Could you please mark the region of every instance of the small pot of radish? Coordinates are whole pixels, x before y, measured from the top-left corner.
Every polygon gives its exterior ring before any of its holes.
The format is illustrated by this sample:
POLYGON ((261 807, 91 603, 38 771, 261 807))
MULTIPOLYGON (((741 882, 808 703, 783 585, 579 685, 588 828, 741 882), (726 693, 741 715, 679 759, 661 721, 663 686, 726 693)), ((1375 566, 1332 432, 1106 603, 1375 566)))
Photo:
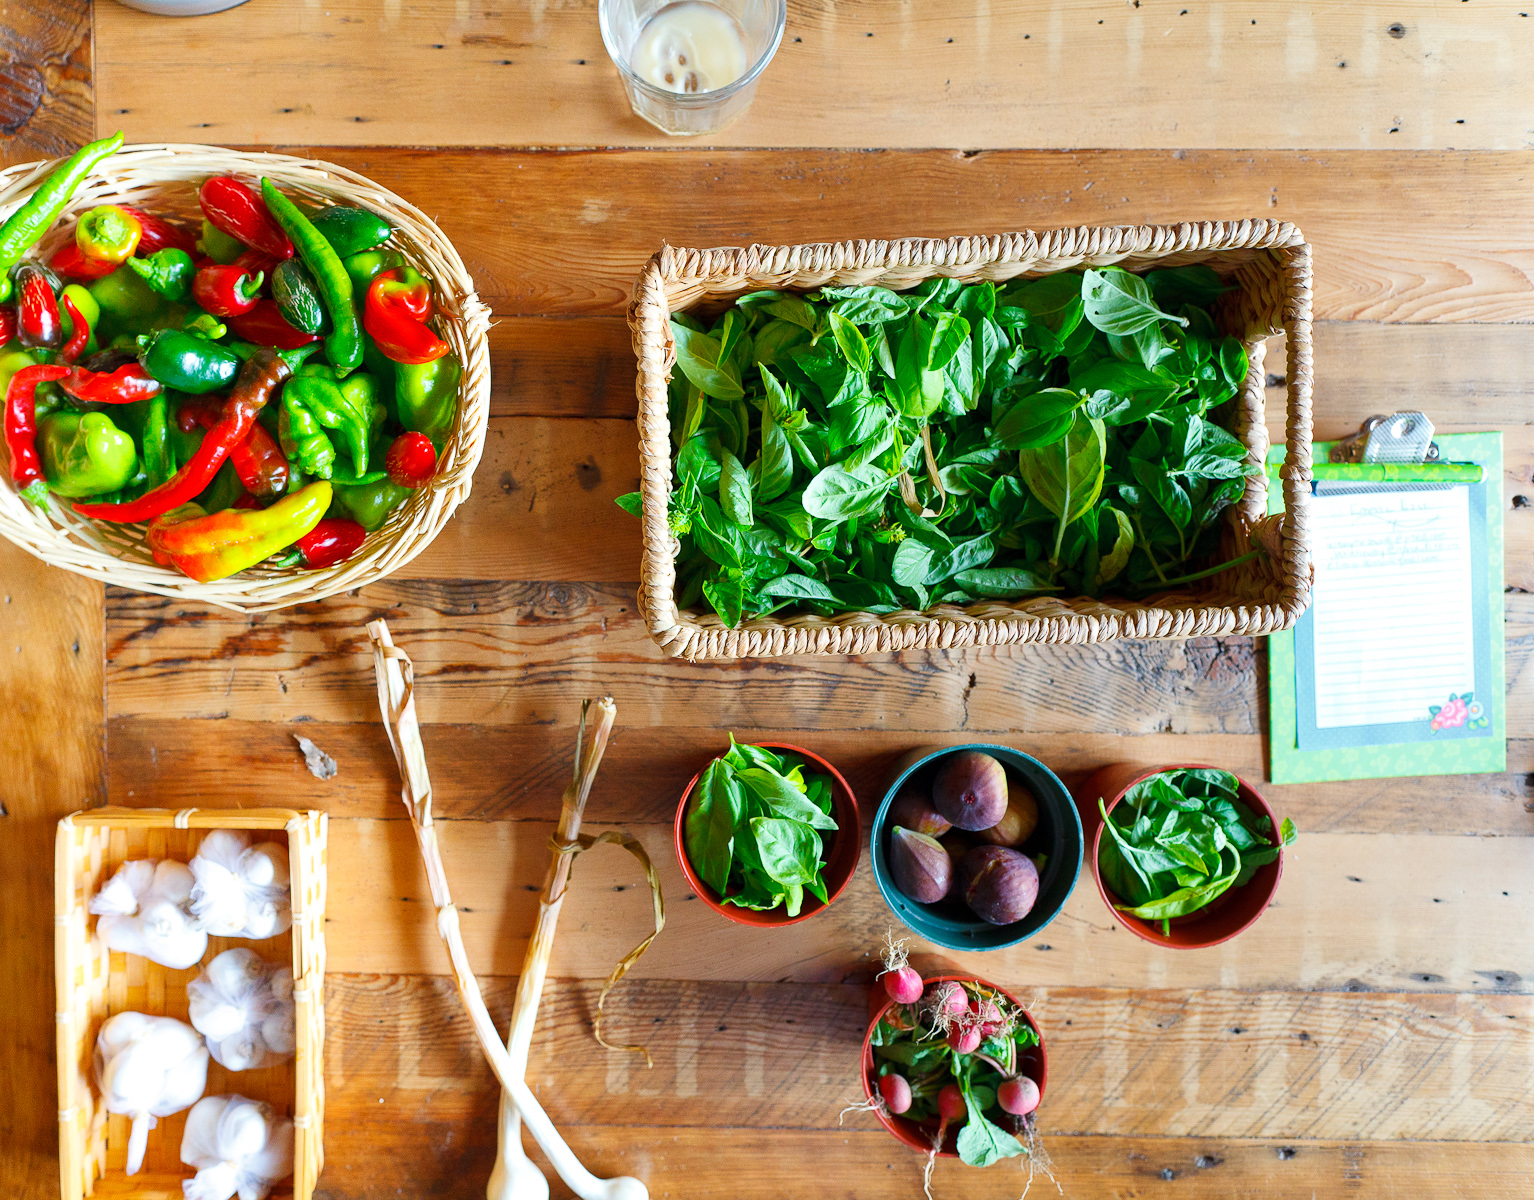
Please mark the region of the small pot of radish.
POLYGON ((861 826, 856 799, 842 775, 826 760, 805 748, 782 743, 741 744, 731 738, 727 752, 708 763, 686 786, 675 814, 674 839, 679 864, 692 891, 710 908, 736 923, 758 927, 790 925, 808 919, 833 903, 853 876, 861 849, 861 826))
POLYGON ((1028 1153, 1033 1139, 1033 1114, 1043 1096, 1047 1077, 1046 1055, 1038 1025, 1012 994, 994 984, 959 975, 941 975, 924 980, 917 1000, 906 1004, 893 997, 907 994, 905 970, 883 976, 869 997, 873 1013, 862 1047, 862 1078, 868 1106, 891 1134, 914 1150, 983 1166, 1028 1153))

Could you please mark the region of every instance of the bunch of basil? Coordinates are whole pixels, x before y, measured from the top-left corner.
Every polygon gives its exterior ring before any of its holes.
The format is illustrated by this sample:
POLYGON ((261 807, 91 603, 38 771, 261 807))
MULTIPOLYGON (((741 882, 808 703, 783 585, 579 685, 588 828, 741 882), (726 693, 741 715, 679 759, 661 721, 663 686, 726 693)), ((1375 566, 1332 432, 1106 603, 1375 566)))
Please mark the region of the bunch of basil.
MULTIPOLYGON (((903 294, 881 287, 826 288, 808 295, 766 291, 743 295, 708 328, 685 313, 672 318, 678 366, 668 393, 676 460, 668 520, 680 540, 677 601, 685 609, 705 600, 728 626, 793 605, 827 615, 852 609, 880 613, 1048 593, 1141 595, 1209 573, 1184 570, 1218 548, 1214 517, 1242 494, 1246 477, 1259 471, 1240 442, 1206 415, 1236 394, 1248 370, 1242 343, 1219 335, 1207 307, 1227 289, 1209 267, 1191 266, 1134 274, 1116 267, 998 285, 935 278, 903 294)), ((641 498, 634 492, 617 502, 637 516, 641 498)))
POLYGON ((800 757, 760 746, 736 743, 732 737, 729 751, 706 766, 688 799, 683 829, 685 851, 697 875, 726 903, 763 911, 785 906, 788 917, 798 917, 806 891, 827 904, 821 831, 836 832, 830 776, 809 771, 800 757))
POLYGON ((1192 768, 1159 772, 1132 786, 1110 813, 1100 797, 1098 803, 1109 837, 1101 839, 1098 860, 1104 884, 1123 902, 1115 907, 1141 919, 1161 922, 1164 935, 1170 930, 1170 919, 1199 911, 1232 887, 1244 886, 1261 866, 1273 861, 1297 836, 1291 820, 1284 818, 1274 841, 1271 820, 1254 812, 1239 799, 1239 782, 1234 774, 1213 768, 1192 768))

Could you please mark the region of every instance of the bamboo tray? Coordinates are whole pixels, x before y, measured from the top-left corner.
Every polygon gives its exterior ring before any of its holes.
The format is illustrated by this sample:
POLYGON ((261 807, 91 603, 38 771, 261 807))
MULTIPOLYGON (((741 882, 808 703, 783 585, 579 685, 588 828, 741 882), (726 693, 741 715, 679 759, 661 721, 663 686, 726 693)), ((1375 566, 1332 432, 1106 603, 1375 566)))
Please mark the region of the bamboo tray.
POLYGON ((1086 227, 940 240, 865 241, 703 250, 662 247, 637 280, 629 317, 637 360, 643 541, 638 606, 652 637, 670 656, 729 659, 797 654, 843 655, 892 650, 1020 643, 1068 643, 1228 634, 1260 635, 1291 627, 1308 605, 1311 573, 1306 518, 1310 476, 1311 404, 1311 256, 1300 230, 1287 221, 1252 220, 1155 226, 1086 227), (666 387, 676 356, 668 318, 676 311, 718 312, 742 294, 764 289, 807 292, 823 286, 879 285, 902 291, 935 276, 999 282, 1112 264, 1133 270, 1207 263, 1236 288, 1218 301, 1214 315, 1224 332, 1243 338, 1249 359, 1247 378, 1222 423, 1249 448, 1248 461, 1260 466, 1266 459, 1264 338, 1287 333, 1287 451, 1282 471, 1285 513, 1266 517, 1266 481, 1259 472, 1224 519, 1220 556, 1225 561, 1260 546, 1268 555, 1192 586, 1137 602, 1113 598, 1040 598, 874 615, 866 612, 755 618, 729 629, 712 611, 680 611, 675 600, 675 559, 680 547, 667 522, 673 463, 666 387))
POLYGON ((67 1200, 98 1194, 142 1200, 181 1200, 181 1182, 193 1173, 178 1158, 186 1112, 162 1119, 150 1133, 143 1169, 131 1178, 124 1173, 129 1124, 127 1117, 107 1114, 90 1078, 96 1037, 105 1018, 127 1009, 188 1020, 186 985, 202 967, 174 971, 137 956, 107 951, 94 937, 95 918, 87 913, 88 900, 125 860, 143 858, 191 859, 207 829, 262 830, 278 841, 285 832, 290 859, 293 923, 289 932, 263 941, 211 936, 204 962, 230 947, 247 947, 294 970, 297 1041, 295 1058, 271 1067, 235 1073, 210 1062, 206 1095, 235 1093, 266 1102, 295 1121, 295 1174, 272 1194, 275 1198, 311 1199, 322 1162, 324 913, 326 892, 326 814, 282 809, 179 810, 108 807, 66 816, 57 827, 55 871, 55 959, 61 1196, 67 1200))

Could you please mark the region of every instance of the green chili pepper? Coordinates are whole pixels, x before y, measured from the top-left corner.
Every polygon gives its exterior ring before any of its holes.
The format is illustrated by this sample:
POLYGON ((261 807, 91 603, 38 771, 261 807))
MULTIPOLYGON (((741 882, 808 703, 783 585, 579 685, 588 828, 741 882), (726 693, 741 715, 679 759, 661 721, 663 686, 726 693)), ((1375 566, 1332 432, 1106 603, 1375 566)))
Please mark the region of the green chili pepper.
POLYGON ((231 507, 246 491, 240 480, 232 462, 226 461, 216 474, 212 482, 195 500, 207 513, 217 512, 231 507))
MULTIPOLYGON (((69 284, 63 290, 62 297, 69 298, 91 329, 91 334, 82 353, 88 355, 94 353, 98 348, 97 328, 100 322, 101 309, 94 297, 86 287, 78 284, 69 284)), ((74 334, 74 321, 61 301, 61 318, 65 342, 74 334)))
POLYGON ((178 465, 172 454, 170 446, 169 402, 167 392, 162 390, 159 394, 144 402, 146 409, 139 439, 141 461, 149 478, 148 487, 157 487, 173 476, 178 465))
POLYGON ((189 308, 181 324, 182 330, 210 341, 216 341, 226 335, 227 327, 218 318, 194 305, 189 308))
POLYGON ((362 362, 361 330, 353 300, 352 282, 339 257, 326 239, 290 200, 279 191, 269 179, 262 178, 262 195, 269 212, 292 241, 299 256, 313 276, 332 323, 332 329, 325 339, 326 354, 338 374, 345 377, 362 362))
POLYGON ((205 218, 202 223, 201 249, 205 255, 219 265, 228 265, 234 263, 248 248, 243 242, 219 229, 205 218))
POLYGON ((167 387, 195 394, 203 394, 224 389, 232 385, 241 367, 241 358, 229 349, 178 329, 165 329, 147 338, 140 356, 141 364, 150 375, 167 387))
POLYGON ((129 259, 126 264, 157 294, 175 303, 184 303, 189 295, 196 268, 190 255, 181 249, 170 247, 155 252, 146 257, 129 259))
POLYGON ((399 421, 407 431, 421 432, 438 446, 451 434, 457 412, 459 383, 462 373, 461 363, 452 352, 438 359, 419 365, 395 364, 395 396, 399 421))
POLYGON ((279 442, 290 463, 290 468, 296 468, 306 474, 326 478, 332 476, 336 456, 334 446, 315 415, 308 407, 289 397, 288 391, 285 386, 279 419, 279 442))
POLYGON ((375 213, 358 207, 336 206, 323 209, 312 217, 312 224, 326 239, 341 258, 374 248, 387 240, 394 229, 389 222, 375 213))
POLYGON ((139 462, 133 438, 120 430, 105 413, 69 411, 52 414, 38 423, 38 445, 49 489, 59 495, 75 498, 119 490, 134 477, 139 462))
POLYGON ((123 134, 119 132, 111 137, 86 144, 44 180, 29 198, 12 213, 0 227, 0 303, 10 299, 13 289, 9 271, 42 236, 58 217, 81 182, 98 163, 115 152, 123 143, 123 134))
MULTIPOLYGON (((355 475, 360 476, 366 473, 368 465, 368 441, 372 420, 371 406, 362 389, 345 390, 335 381, 319 373, 322 369, 312 363, 284 386, 283 407, 292 414, 294 408, 305 408, 322 427, 338 431, 344 439, 351 456, 355 475)), ((330 473, 310 465, 301 455, 300 460, 306 471, 328 479, 330 473)))
POLYGON ((350 517, 371 532, 381 527, 392 511, 410 497, 412 490, 385 480, 358 486, 337 486, 331 510, 350 517))
POLYGON ((165 314, 166 304, 133 269, 123 266, 90 284, 89 292, 98 305, 103 324, 102 339, 124 333, 138 333, 148 331, 156 320, 165 314))
POLYGON ((386 248, 361 252, 345 258, 343 265, 353 285, 354 295, 365 296, 372 279, 382 272, 403 267, 405 263, 402 255, 396 250, 386 248))
POLYGON ((272 296, 285 320, 304 333, 318 334, 327 327, 327 314, 312 277, 301 262, 296 257, 282 262, 274 269, 271 288, 272 296))

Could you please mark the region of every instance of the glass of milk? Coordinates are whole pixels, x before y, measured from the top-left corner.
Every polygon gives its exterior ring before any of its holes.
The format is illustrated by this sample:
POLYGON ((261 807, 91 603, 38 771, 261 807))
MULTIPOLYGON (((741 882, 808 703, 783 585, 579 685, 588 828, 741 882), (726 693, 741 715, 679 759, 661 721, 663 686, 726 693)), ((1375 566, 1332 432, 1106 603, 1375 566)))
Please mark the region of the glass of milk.
POLYGON ((786 0, 598 0, 599 20, 605 47, 618 68, 634 112, 667 134, 692 136, 720 130, 749 106, 759 77, 779 46, 786 22, 786 0))

